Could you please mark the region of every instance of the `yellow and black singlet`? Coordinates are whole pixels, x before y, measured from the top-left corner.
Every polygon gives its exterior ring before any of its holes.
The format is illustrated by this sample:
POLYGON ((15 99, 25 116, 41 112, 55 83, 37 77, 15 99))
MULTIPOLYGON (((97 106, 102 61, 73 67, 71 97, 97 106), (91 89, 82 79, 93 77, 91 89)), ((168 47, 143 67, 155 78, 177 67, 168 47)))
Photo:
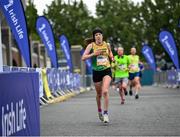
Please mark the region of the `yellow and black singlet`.
POLYGON ((93 70, 97 71, 101 71, 104 70, 108 68, 110 68, 109 53, 109 51, 108 44, 105 42, 104 41, 102 45, 96 45, 93 41, 92 46, 92 48, 91 52, 95 52, 95 51, 99 50, 103 51, 101 55, 95 56, 92 57, 92 66, 93 70))

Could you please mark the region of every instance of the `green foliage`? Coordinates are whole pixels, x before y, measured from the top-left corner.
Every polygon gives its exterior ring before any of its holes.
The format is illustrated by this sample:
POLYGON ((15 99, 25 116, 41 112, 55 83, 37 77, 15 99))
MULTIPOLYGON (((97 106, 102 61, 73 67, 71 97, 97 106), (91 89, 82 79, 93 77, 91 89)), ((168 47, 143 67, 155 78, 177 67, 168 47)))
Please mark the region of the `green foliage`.
MULTIPOLYGON (((67 37, 71 45, 84 45, 84 39, 92 36, 92 30, 97 26, 101 27, 103 30, 105 40, 109 41, 112 45, 112 49, 121 45, 125 48, 126 54, 129 54, 130 49, 132 46, 136 46, 139 54, 140 54, 143 42, 148 42, 151 47, 152 47, 154 54, 159 54, 165 51, 160 44, 158 37, 159 31, 165 29, 171 31, 174 36, 176 40, 177 47, 179 47, 180 39, 180 28, 177 27, 180 13, 180 0, 145 0, 141 3, 136 4, 129 0, 99 0, 96 6, 96 16, 94 17, 90 15, 90 11, 88 11, 87 7, 83 2, 83 0, 78 1, 74 0, 69 3, 66 3, 62 0, 56 0, 51 3, 51 5, 47 7, 47 11, 44 12, 44 15, 50 20, 56 39, 56 43, 58 43, 58 36, 65 34, 67 37)), ((27 7, 26 14, 28 21, 28 28, 31 35, 36 35, 35 27, 34 26, 37 15, 37 11, 31 2, 27 7)), ((179 56, 180 54, 180 47, 179 49, 179 56)))
POLYGON ((36 40, 38 40, 39 39, 37 34, 36 31, 36 20, 38 16, 37 13, 37 9, 36 9, 34 4, 29 0, 28 3, 28 5, 27 5, 25 13, 27 21, 27 25, 29 34, 31 38, 31 39, 36 40))
POLYGON ((52 22, 52 25, 56 38, 63 34, 66 35, 69 40, 71 45, 75 45, 79 44, 82 45, 83 43, 83 41, 87 35, 87 34, 91 28, 88 27, 91 23, 93 19, 93 18, 89 16, 89 11, 87 10, 87 6, 84 4, 82 0, 79 2, 75 2, 71 4, 67 4, 60 0, 60 1, 55 2, 55 0, 49 7, 48 5, 48 10, 49 11, 45 12, 45 16, 52 22))
POLYGON ((129 54, 129 50, 132 46, 137 45, 135 46, 139 45, 137 42, 137 33, 136 35, 137 29, 135 24, 134 26, 134 23, 138 8, 131 2, 127 0, 115 0, 111 1, 107 0, 100 0, 98 4, 97 5, 97 15, 100 20, 101 20, 102 24, 105 23, 103 28, 106 32, 106 35, 110 42, 113 47, 123 46, 126 52, 126 54, 129 54))
MULTIPOLYGON (((179 28, 176 26, 178 25, 177 23, 179 18, 180 12, 180 1, 174 0, 151 0, 145 0, 140 8, 140 10, 139 14, 141 15, 142 21, 141 19, 142 29, 144 29, 144 37, 152 47, 155 54, 159 54, 163 52, 164 52, 164 50, 160 44, 159 40, 158 39, 158 35, 161 30, 166 30, 171 31, 177 41, 179 41, 180 39, 180 37, 177 37, 178 34, 177 31, 179 28)), ((166 56, 166 59, 168 59, 168 56, 166 56)), ((180 42, 176 42, 177 44, 180 42)))

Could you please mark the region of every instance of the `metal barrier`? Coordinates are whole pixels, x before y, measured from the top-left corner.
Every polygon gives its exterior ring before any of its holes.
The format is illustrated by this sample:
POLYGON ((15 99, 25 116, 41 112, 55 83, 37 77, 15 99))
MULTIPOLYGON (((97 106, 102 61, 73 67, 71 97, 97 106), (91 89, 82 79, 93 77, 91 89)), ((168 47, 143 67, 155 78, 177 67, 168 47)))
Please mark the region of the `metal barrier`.
POLYGON ((80 78, 81 76, 80 81, 80 83, 82 87, 90 89, 92 89, 94 85, 93 86, 92 75, 81 75, 80 78))
POLYGON ((39 73, 39 86, 40 100, 40 104, 47 103, 53 103, 53 102, 49 100, 55 100, 55 98, 59 97, 59 96, 63 98, 59 99, 62 101, 75 95, 83 92, 87 90, 84 88, 90 87, 92 86, 91 77, 91 75, 87 75, 83 76, 79 74, 75 73, 71 73, 67 67, 57 68, 59 69, 53 68, 49 68, 45 69, 37 68, 17 67, 11 66, 3 66, 3 72, 9 73, 18 72, 35 72, 39 73))
POLYGON ((155 72, 154 74, 154 78, 153 76, 154 80, 154 85, 157 86, 161 86, 171 88, 179 88, 180 86, 180 70, 169 70, 161 72, 155 72))

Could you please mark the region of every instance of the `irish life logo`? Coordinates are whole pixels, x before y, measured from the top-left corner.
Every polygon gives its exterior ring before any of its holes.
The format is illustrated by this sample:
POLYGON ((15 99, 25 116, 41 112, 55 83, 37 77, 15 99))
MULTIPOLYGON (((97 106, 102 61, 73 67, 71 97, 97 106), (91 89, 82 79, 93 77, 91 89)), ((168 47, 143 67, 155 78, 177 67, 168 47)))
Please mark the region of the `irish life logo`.
POLYGON ((15 28, 17 34, 19 38, 19 39, 23 39, 24 37, 24 33, 22 27, 19 22, 20 22, 15 12, 15 9, 13 8, 14 2, 13 0, 9 0, 9 3, 5 5, 4 6, 5 11, 6 9, 6 13, 7 11, 15 28))
POLYGON ((1 122, 2 126, 2 136, 8 136, 13 135, 13 134, 22 130, 26 129, 26 120, 27 116, 26 109, 24 106, 24 102, 23 99, 22 99, 17 102, 11 102, 10 104, 6 104, 6 105, 1 107, 2 116, 1 118, 2 124, 1 122))

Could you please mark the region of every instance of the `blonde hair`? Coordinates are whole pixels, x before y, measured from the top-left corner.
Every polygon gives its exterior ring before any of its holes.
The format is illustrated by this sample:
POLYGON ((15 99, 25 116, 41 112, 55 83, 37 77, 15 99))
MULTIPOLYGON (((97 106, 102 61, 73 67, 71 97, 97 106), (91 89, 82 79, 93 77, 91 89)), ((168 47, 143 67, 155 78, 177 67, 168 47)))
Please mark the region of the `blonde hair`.
POLYGON ((118 50, 123 50, 124 52, 124 48, 122 47, 118 47, 117 51, 118 50))

